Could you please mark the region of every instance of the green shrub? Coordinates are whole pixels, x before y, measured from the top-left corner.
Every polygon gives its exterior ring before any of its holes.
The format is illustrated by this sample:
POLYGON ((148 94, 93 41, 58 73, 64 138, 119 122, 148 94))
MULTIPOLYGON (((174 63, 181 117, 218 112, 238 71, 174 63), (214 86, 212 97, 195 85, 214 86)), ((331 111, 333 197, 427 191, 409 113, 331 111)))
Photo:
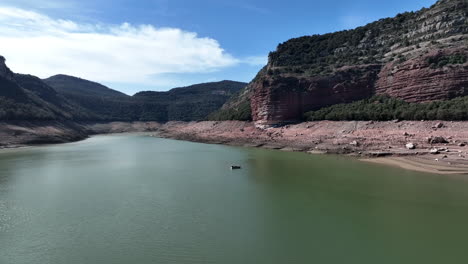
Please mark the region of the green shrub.
POLYGON ((221 109, 213 113, 208 116, 208 120, 215 121, 235 120, 244 121, 251 121, 252 119, 250 103, 250 99, 249 101, 245 101, 236 107, 233 107, 225 109, 221 109))
POLYGON ((437 56, 428 58, 428 62, 431 66, 431 68, 441 68, 447 65, 464 64, 467 60, 467 58, 465 54, 451 54, 453 55, 443 56, 437 56))
POLYGON ((402 100, 386 96, 375 96, 371 98, 347 104, 338 104, 315 111, 308 112, 304 114, 304 119, 309 121, 326 120, 333 120, 337 121, 344 120, 368 120, 385 121, 398 119, 405 120, 468 120, 468 96, 455 98, 451 100, 426 103, 408 103, 402 100))

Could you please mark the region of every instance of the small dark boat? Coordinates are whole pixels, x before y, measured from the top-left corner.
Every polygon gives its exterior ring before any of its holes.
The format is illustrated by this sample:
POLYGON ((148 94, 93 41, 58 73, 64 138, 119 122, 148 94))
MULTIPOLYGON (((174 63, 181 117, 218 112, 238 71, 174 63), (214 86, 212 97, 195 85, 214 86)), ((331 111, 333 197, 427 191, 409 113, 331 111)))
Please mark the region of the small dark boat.
POLYGON ((236 170, 241 169, 241 166, 237 166, 233 165, 232 167, 231 165, 231 170, 236 170))

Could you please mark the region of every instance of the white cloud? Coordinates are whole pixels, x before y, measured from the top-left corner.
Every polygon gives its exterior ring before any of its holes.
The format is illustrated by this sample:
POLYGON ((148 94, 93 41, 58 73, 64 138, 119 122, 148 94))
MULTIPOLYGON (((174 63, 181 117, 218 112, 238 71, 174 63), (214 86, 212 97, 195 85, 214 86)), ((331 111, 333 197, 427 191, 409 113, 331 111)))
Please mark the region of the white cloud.
POLYGON ((133 25, 126 23, 119 25, 83 24, 68 20, 55 19, 39 13, 22 9, 7 7, 0 7, 0 55, 6 56, 8 65, 15 71, 45 77, 60 73, 68 74, 96 81, 149 84, 155 82, 158 74, 211 72, 242 63, 255 63, 255 56, 244 60, 235 58, 222 49, 219 43, 215 39, 198 37, 196 33, 184 31, 176 28, 159 28, 149 25, 133 25))

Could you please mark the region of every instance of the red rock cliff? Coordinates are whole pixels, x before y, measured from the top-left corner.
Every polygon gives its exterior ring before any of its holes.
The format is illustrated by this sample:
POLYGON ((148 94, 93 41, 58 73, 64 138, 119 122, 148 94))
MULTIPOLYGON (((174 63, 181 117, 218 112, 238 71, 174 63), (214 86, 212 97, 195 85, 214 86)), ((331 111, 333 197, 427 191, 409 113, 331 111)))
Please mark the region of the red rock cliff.
POLYGON ((339 103, 346 103, 367 98, 373 94, 375 81, 380 70, 380 65, 367 65, 356 67, 348 67, 341 69, 334 74, 327 76, 307 78, 283 77, 276 77, 266 75, 258 79, 252 84, 253 88, 253 94, 251 98, 251 105, 254 120, 263 123, 274 123, 278 121, 292 121, 300 119, 304 112, 339 103))
POLYGON ((382 70, 376 83, 376 94, 385 94, 402 99, 408 102, 426 102, 438 100, 445 100, 460 96, 464 96, 468 95, 468 63, 448 65, 443 66, 433 63, 444 59, 456 57, 458 55, 462 55, 466 56, 468 53, 468 49, 460 49, 433 50, 425 55, 412 59, 402 63, 388 63, 382 70))
POLYGON ((376 94, 380 95, 385 94, 414 103, 451 99, 455 97, 468 95, 468 0, 439 0, 435 5, 416 12, 406 12, 393 18, 383 19, 356 29, 321 35, 308 36, 292 39, 279 45, 275 52, 270 53, 268 64, 265 69, 249 86, 253 121, 265 124, 300 120, 305 112, 340 103, 347 103, 367 98, 376 94))

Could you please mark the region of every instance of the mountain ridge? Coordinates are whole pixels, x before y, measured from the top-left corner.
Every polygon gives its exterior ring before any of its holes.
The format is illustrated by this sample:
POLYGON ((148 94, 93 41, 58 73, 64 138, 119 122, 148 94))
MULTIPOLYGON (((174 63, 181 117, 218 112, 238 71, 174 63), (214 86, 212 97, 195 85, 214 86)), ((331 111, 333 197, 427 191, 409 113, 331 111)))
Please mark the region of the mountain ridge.
POLYGON ((172 89, 166 92, 155 92, 149 91, 130 96, 95 82, 72 76, 61 74, 53 76, 43 80, 32 75, 18 74, 11 71, 6 64, 4 57, 0 57, 0 120, 63 120, 86 121, 156 121, 160 122, 175 121, 192 121, 201 120, 220 107, 228 100, 231 95, 244 87, 246 83, 231 81, 226 81, 207 83, 172 89))
POLYGON ((69 94, 78 93, 88 93, 89 95, 104 96, 128 96, 128 95, 105 86, 99 83, 91 81, 77 77, 72 76, 63 74, 58 74, 42 80, 56 90, 61 93, 71 93, 69 94))

